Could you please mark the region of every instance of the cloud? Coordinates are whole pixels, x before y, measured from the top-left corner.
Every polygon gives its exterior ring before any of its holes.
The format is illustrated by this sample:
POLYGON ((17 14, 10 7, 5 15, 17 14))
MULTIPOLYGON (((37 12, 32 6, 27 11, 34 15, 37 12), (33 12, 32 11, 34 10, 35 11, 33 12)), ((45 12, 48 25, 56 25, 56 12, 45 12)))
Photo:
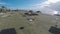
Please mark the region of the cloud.
POLYGON ((41 3, 34 5, 33 4, 31 9, 38 10, 39 10, 45 13, 49 13, 51 11, 60 11, 60 6, 59 8, 60 4, 60 0, 49 0, 45 1, 41 3))
POLYGON ((34 5, 31 6, 33 7, 37 7, 35 8, 40 7, 51 6, 51 5, 56 3, 59 2, 60 2, 60 0, 48 0, 46 1, 45 1, 41 3, 34 5))
POLYGON ((60 4, 60 0, 50 0, 43 2, 40 7, 42 7, 40 9, 44 7, 47 8, 48 8, 59 11, 60 6, 59 8, 60 4))
POLYGON ((2 0, 0 0, 0 1, 1 1, 2 0))
POLYGON ((6 4, 8 3, 2 2, 0 2, 0 4, 6 4))
POLYGON ((48 0, 48 2, 53 3, 59 2, 60 0, 48 0))

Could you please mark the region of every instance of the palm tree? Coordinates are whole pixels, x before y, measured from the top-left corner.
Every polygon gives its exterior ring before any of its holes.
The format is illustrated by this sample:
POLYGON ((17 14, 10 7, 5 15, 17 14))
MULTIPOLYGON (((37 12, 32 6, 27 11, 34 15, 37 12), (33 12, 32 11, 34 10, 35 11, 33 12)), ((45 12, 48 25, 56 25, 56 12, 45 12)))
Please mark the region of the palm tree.
POLYGON ((37 11, 37 13, 41 13, 41 11, 37 11))
POLYGON ((0 12, 2 12, 2 9, 0 7, 0 12))
POLYGON ((30 10, 28 11, 32 13, 34 11, 30 10))
POLYGON ((1 10, 0 11, 2 12, 6 12, 6 7, 5 6, 1 6, 1 10))
POLYGON ((7 8, 5 6, 1 6, 1 8, 7 8))

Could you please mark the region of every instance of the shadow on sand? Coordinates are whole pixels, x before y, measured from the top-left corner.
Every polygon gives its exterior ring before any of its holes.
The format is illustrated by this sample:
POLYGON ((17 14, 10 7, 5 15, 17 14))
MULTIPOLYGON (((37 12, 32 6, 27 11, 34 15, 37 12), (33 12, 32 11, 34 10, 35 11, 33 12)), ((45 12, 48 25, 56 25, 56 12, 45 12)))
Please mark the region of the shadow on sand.
POLYGON ((16 34, 16 30, 13 28, 9 28, 11 29, 4 29, 0 31, 0 34, 16 34))
POLYGON ((52 25, 48 31, 53 34, 60 34, 60 28, 58 28, 53 26, 52 25))

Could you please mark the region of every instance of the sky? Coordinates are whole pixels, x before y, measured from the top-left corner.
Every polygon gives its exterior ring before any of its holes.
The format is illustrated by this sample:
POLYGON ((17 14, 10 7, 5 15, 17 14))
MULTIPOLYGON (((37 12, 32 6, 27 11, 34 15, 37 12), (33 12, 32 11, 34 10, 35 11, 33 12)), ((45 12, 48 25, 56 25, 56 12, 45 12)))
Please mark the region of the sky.
POLYGON ((10 8, 11 9, 20 9, 33 10, 39 10, 45 13, 50 13, 50 15, 52 11, 55 11, 54 14, 56 11, 60 13, 60 0, 0 0, 0 6, 5 6, 10 8))
POLYGON ((29 9, 31 6, 42 2, 46 0, 0 0, 0 6, 8 6, 6 7, 17 9, 17 8, 22 9, 29 9))
POLYGON ((54 14, 56 12, 60 14, 60 0, 45 0, 45 1, 34 5, 33 4, 31 9, 35 10, 39 10, 43 12, 43 13, 54 14))
POLYGON ((46 1, 33 5, 32 8, 39 8, 37 9, 46 7, 47 8, 48 7, 52 9, 52 7, 54 7, 58 8, 60 5, 60 0, 46 0, 46 1))

